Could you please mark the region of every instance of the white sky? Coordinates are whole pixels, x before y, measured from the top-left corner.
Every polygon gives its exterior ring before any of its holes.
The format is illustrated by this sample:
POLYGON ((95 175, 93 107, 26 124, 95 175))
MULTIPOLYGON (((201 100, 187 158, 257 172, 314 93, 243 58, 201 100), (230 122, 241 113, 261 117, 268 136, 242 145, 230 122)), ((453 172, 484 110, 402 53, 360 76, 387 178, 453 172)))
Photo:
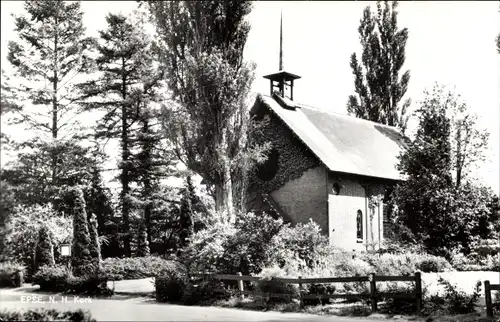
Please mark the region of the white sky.
MULTIPOLYGON (((406 62, 403 68, 412 71, 407 97, 412 97, 414 109, 422 96, 423 89, 430 88, 436 82, 454 87, 474 112, 478 113, 480 126, 487 129, 491 135, 487 161, 476 174, 498 193, 500 180, 499 161, 500 134, 499 130, 500 112, 500 54, 496 53, 495 38, 500 30, 500 1, 469 2, 455 1, 412 2, 399 3, 399 26, 409 28, 409 37, 406 48, 406 62)), ((303 103, 341 113, 346 113, 347 96, 354 93, 353 77, 349 64, 349 57, 353 51, 359 52, 360 48, 357 30, 363 8, 375 2, 319 2, 313 1, 289 2, 257 1, 249 18, 252 27, 245 52, 245 58, 256 63, 257 67, 253 91, 268 95, 269 83, 261 76, 278 71, 279 33, 279 13, 283 9, 284 45, 284 68, 303 77, 295 82, 294 98, 303 103)), ((90 34, 97 36, 97 30, 105 28, 105 15, 110 11, 129 12, 136 8, 136 1, 83 1, 84 22, 90 34)), ((1 1, 1 66, 8 71, 10 67, 6 59, 8 41, 16 39, 11 13, 22 13, 22 1, 1 1)), ((2 165, 6 156, 2 152, 2 165)))

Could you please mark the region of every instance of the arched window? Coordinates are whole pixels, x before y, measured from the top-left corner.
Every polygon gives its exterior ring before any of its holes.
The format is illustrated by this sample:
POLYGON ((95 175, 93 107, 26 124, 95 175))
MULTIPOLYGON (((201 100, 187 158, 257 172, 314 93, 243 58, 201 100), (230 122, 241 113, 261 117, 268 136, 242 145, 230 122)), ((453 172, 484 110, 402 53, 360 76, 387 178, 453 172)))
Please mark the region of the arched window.
POLYGON ((363 215, 361 210, 358 210, 357 212, 356 219, 356 223, 357 229, 356 227, 357 233, 357 238, 358 240, 362 240, 363 238, 363 215))

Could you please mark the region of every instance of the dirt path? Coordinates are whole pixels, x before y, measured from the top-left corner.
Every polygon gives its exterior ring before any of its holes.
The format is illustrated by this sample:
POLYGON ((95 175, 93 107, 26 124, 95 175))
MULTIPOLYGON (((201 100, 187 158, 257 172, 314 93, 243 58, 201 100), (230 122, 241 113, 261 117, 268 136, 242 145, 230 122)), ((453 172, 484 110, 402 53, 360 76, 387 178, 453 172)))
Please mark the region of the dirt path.
POLYGON ((36 292, 34 287, 28 287, 16 289, 0 289, 0 309, 54 308, 63 310, 88 309, 97 321, 270 321, 274 322, 283 321, 344 322, 355 322, 378 321, 374 318, 353 318, 330 316, 320 316, 295 313, 263 312, 247 311, 233 309, 210 307, 191 307, 158 303, 150 298, 116 296, 109 299, 90 299, 83 297, 72 296, 64 297, 52 295, 46 295, 36 292))

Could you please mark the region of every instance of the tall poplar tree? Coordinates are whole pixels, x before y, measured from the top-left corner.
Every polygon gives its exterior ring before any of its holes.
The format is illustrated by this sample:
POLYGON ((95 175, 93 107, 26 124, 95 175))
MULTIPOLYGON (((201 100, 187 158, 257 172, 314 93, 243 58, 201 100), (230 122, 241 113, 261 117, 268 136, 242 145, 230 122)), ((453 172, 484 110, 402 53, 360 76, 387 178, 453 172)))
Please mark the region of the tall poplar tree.
POLYGON ((151 49, 151 42, 140 24, 120 14, 108 14, 106 18, 107 28, 100 32, 100 38, 97 46, 98 54, 96 61, 100 75, 98 79, 89 81, 81 85, 81 88, 89 99, 86 104, 86 109, 99 109, 104 111, 104 116, 99 122, 97 129, 97 137, 120 140, 121 156, 119 164, 120 173, 119 178, 121 185, 120 200, 125 256, 131 256, 131 226, 130 219, 133 206, 131 199, 134 166, 135 160, 133 154, 135 131, 140 114, 143 113, 144 105, 154 94, 154 89, 161 77, 153 68, 153 55, 151 49))
POLYGON ((350 62, 354 77, 354 82, 356 95, 350 95, 347 104, 347 112, 357 117, 400 128, 404 133, 408 119, 407 111, 411 101, 409 99, 402 101, 407 89, 411 74, 408 70, 400 75, 405 59, 405 48, 408 37, 408 28, 398 29, 398 23, 397 0, 390 4, 388 0, 382 3, 377 1, 377 13, 372 13, 370 6, 365 7, 358 31, 362 48, 361 62, 355 52, 351 55, 350 62))
POLYGON ((253 157, 247 148, 248 112, 245 101, 254 77, 253 67, 243 61, 243 51, 250 28, 249 23, 245 19, 251 10, 251 2, 239 0, 227 1, 214 1, 150 1, 145 3, 150 12, 162 43, 162 55, 169 87, 173 95, 172 104, 165 107, 163 114, 165 133, 174 146, 178 157, 192 171, 200 175, 211 189, 215 200, 216 210, 227 214, 226 218, 230 221, 234 221, 235 215, 234 209, 242 204, 238 197, 242 195, 237 188, 246 189, 240 184, 244 179, 245 171, 253 157))

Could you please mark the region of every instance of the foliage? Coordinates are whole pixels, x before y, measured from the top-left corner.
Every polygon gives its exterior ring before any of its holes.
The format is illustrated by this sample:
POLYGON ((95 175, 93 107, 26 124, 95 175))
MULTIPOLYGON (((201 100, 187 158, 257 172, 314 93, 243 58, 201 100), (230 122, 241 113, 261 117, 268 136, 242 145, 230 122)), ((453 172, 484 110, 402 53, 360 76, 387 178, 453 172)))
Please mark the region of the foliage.
MULTIPOLYGON (((149 167, 151 161, 145 153, 151 152, 148 140, 149 115, 146 111, 156 95, 156 90, 161 74, 153 68, 153 53, 151 49, 151 42, 138 19, 128 18, 121 14, 110 13, 106 16, 107 28, 101 31, 97 46, 98 56, 95 62, 99 71, 97 79, 90 80, 80 85, 80 89, 84 92, 87 99, 85 106, 87 110, 100 111, 105 113, 97 125, 97 137, 108 139, 119 139, 121 154, 118 166, 120 170, 119 180, 121 185, 120 200, 124 248, 125 256, 131 256, 132 252, 131 248, 132 236, 131 228, 132 194, 132 184, 135 178, 139 177, 138 169, 142 166, 149 166, 141 171, 142 176, 149 167), (133 154, 134 142, 142 142, 142 151, 137 161, 133 154), (140 118, 146 129, 137 128, 137 123, 140 118)), ((148 187, 146 193, 151 191, 152 187, 148 187)), ((147 225, 150 225, 148 216, 147 225)))
POLYGON ((73 273, 77 276, 84 274, 85 268, 89 266, 93 260, 91 252, 91 241, 88 224, 87 216, 85 208, 85 203, 81 189, 75 189, 71 192, 74 199, 73 218, 73 234, 71 254, 71 264, 73 269, 73 273))
POLYGON ((500 34, 499 34, 496 39, 496 43, 497 51, 500 55, 500 34))
POLYGON ((274 150, 278 156, 277 172, 271 180, 265 181, 259 178, 258 171, 267 166, 267 160, 257 166, 251 173, 249 180, 249 190, 262 193, 270 193, 278 189, 290 180, 297 179, 306 171, 319 165, 318 159, 306 148, 291 136, 289 129, 273 114, 265 116, 255 115, 255 121, 258 125, 252 133, 252 139, 255 145, 266 147, 264 154, 267 157, 274 150), (265 143, 272 137, 271 146, 265 146, 265 143))
POLYGON ((459 188, 469 174, 471 169, 479 162, 485 161, 485 152, 488 145, 489 134, 486 130, 478 128, 477 122, 478 118, 476 114, 470 111, 470 109, 460 96, 450 91, 445 93, 444 88, 441 88, 441 97, 446 97, 446 103, 451 123, 451 135, 450 139, 452 144, 452 165, 456 187, 459 188))
POLYGON ((181 248, 185 247, 188 243, 189 239, 194 231, 194 223, 192 201, 195 196, 194 186, 190 175, 186 179, 186 185, 182 192, 182 197, 181 202, 179 223, 180 229, 179 238, 180 236, 180 246, 181 248))
POLYGON ((283 295, 290 295, 290 298, 284 298, 270 297, 266 300, 268 304, 277 303, 288 303, 293 301, 291 300, 298 297, 299 293, 297 286, 283 282, 278 278, 283 278, 287 277, 284 271, 278 267, 274 266, 276 267, 266 268, 261 271, 259 276, 264 278, 256 282, 254 282, 256 290, 259 292, 267 293, 271 293, 283 295))
POLYGON ((0 287, 14 287, 16 286, 15 279, 16 273, 20 272, 24 274, 25 270, 25 267, 17 263, 13 262, 0 262, 0 287))
POLYGON ((444 296, 436 295, 430 296, 426 310, 430 310, 432 313, 440 310, 445 311, 442 313, 451 314, 461 314, 474 313, 476 310, 477 304, 481 296, 481 281, 477 282, 472 294, 468 294, 462 290, 458 290, 456 286, 440 277, 438 281, 445 289, 444 296))
POLYGON ((219 280, 208 278, 202 280, 194 285, 192 280, 183 292, 182 301, 184 305, 199 305, 205 303, 212 303, 219 300, 228 300, 233 294, 228 288, 223 281, 219 280))
POLYGON ((83 182, 89 159, 88 150, 80 144, 85 135, 79 121, 80 111, 75 103, 79 96, 75 86, 76 80, 89 71, 90 67, 88 56, 92 47, 93 40, 86 36, 82 21, 83 13, 79 2, 58 1, 53 3, 44 1, 28 1, 23 4, 25 12, 21 15, 14 15, 17 40, 9 42, 7 58, 14 70, 16 84, 11 84, 12 102, 16 107, 8 121, 35 132, 31 139, 22 142, 12 141, 14 148, 19 152, 14 161, 9 164, 9 169, 2 174, 4 179, 16 187, 16 196, 29 205, 51 202, 56 210, 63 211, 58 205, 66 187, 83 182))
POLYGON ((349 96, 347 107, 348 112, 358 117, 380 123, 398 127, 404 131, 408 120, 407 110, 410 104, 410 100, 400 103, 407 90, 411 72, 407 71, 400 77, 400 71, 405 61, 405 48, 408 37, 408 28, 399 29, 397 23, 397 1, 393 1, 390 5, 389 1, 377 2, 377 11, 373 14, 369 6, 365 7, 358 31, 362 47, 361 64, 354 52, 351 56, 350 63, 355 79, 355 91, 358 96, 353 95, 349 96))
POLYGON ((258 272, 265 266, 268 260, 267 257, 270 252, 269 248, 272 237, 277 233, 282 225, 282 221, 274 219, 265 213, 258 215, 251 213, 246 214, 239 214, 235 224, 228 223, 223 220, 209 223, 206 228, 193 234, 190 244, 185 251, 183 257, 192 271, 203 272, 205 271, 229 274, 236 274, 238 271, 246 275, 258 272))
POLYGON ((61 265, 59 266, 42 266, 33 277, 33 283, 39 285, 41 291, 58 292, 62 292, 72 294, 101 295, 108 295, 113 294, 111 290, 107 288, 107 277, 100 274, 96 274, 97 270, 96 267, 88 266, 85 271, 81 272, 80 276, 74 276, 71 271, 66 267, 61 265))
POLYGON ((167 267, 155 277, 156 301, 161 302, 176 302, 180 301, 183 297, 183 293, 186 288, 188 288, 189 283, 189 279, 185 268, 181 265, 172 265, 169 267, 167 267))
POLYGON ((139 233, 137 252, 137 256, 142 257, 149 256, 150 254, 150 250, 148 241, 148 237, 146 227, 146 225, 142 224, 140 228, 139 233))
POLYGON ((33 277, 33 283, 40 285, 40 290, 45 291, 51 291, 56 292, 65 290, 67 286, 67 281, 70 275, 71 277, 71 271, 67 267, 62 265, 56 266, 44 266, 40 267, 33 277))
POLYGON ((103 154, 93 153, 91 149, 80 145, 81 141, 75 138, 67 139, 56 139, 46 143, 41 137, 36 137, 15 145, 15 148, 18 152, 13 160, 7 163, 1 174, 3 180, 8 183, 12 190, 17 203, 29 206, 51 203, 56 212, 67 214, 71 212, 71 199, 66 197, 68 189, 77 185, 90 185, 92 169, 99 161, 103 154), (52 179, 53 155, 57 156, 56 170, 57 178, 52 179))
POLYGON ((37 240, 39 229, 44 225, 48 227, 54 247, 56 262, 59 258, 58 246, 62 243, 66 243, 70 241, 73 231, 71 218, 65 217, 55 213, 51 206, 36 206, 17 206, 12 210, 12 214, 9 216, 6 228, 6 248, 5 252, 8 259, 21 263, 26 267, 29 275, 34 273, 33 260, 33 253, 37 240))
POLYGON ((83 322, 96 322, 96 320, 92 318, 91 313, 87 310, 78 309, 73 311, 69 310, 65 311, 59 311, 55 309, 30 309, 28 310, 20 311, 4 310, 0 311, 0 320, 3 321, 60 321, 83 322))
POLYGON ((277 234, 272 237, 270 244, 267 248, 269 258, 272 258, 272 262, 283 266, 286 258, 296 258, 303 261, 307 267, 311 267, 322 251, 324 252, 328 246, 328 238, 322 234, 321 229, 316 223, 311 220, 307 224, 299 223, 293 226, 287 225, 283 226, 277 234))
POLYGON ((55 265, 54 254, 54 249, 49 229, 46 225, 42 225, 38 232, 38 239, 34 251, 34 265, 36 269, 44 265, 55 265))
POLYGON ((91 216, 88 224, 89 228, 90 246, 89 244, 90 257, 91 255, 93 265, 98 266, 99 266, 102 259, 101 256, 101 250, 98 232, 98 226, 97 220, 95 214, 91 214, 91 216))
POLYGON ((99 274, 101 274, 111 281, 125 280, 147 278, 156 276, 165 269, 172 267, 176 267, 177 263, 154 256, 149 256, 147 257, 119 258, 107 258, 102 261, 102 266, 99 274))
POLYGON ((232 1, 223 3, 219 1, 207 1, 197 3, 189 1, 175 2, 145 2, 161 40, 160 47, 169 87, 172 92, 174 101, 163 108, 162 117, 165 133, 174 146, 176 154, 189 169, 199 174, 214 191, 216 210, 227 214, 228 220, 235 221, 234 207, 242 207, 241 197, 246 189, 246 174, 252 167, 259 152, 253 147, 249 146, 247 138, 249 123, 246 101, 253 78, 253 67, 243 62, 243 50, 250 27, 245 18, 251 11, 251 3, 247 1, 232 1))
POLYGON ((0 186, 2 190, 0 194, 0 261, 5 260, 7 255, 7 238, 8 230, 7 223, 14 210, 16 203, 15 195, 13 189, 11 185, 4 181, 0 181, 0 186))

